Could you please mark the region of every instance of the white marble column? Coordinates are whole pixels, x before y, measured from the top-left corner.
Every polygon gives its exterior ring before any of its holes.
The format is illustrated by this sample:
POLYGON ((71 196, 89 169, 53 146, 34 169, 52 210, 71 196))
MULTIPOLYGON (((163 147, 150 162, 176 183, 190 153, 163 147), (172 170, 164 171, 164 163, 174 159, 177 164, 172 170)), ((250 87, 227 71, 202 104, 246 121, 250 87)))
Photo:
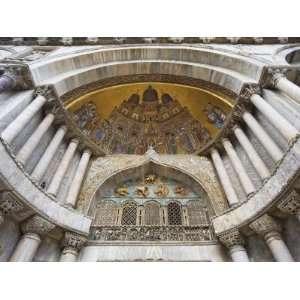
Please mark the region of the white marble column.
POLYGON ((89 149, 85 149, 82 155, 77 168, 73 179, 69 189, 67 197, 65 202, 66 204, 72 206, 70 207, 75 207, 76 203, 84 177, 87 169, 90 158, 92 153, 89 149))
POLYGON ((290 262, 294 261, 294 260, 281 236, 280 231, 281 231, 281 227, 277 221, 272 217, 266 214, 265 214, 250 224, 249 226, 254 232, 263 237, 271 252, 275 260, 279 262, 290 262))
POLYGON ((3 140, 10 144, 16 137, 24 128, 30 121, 35 114, 39 111, 46 102, 47 101, 45 97, 40 95, 38 95, 17 117, 17 118, 4 129, 1 135, 3 139, 3 140))
POLYGON ((264 236, 264 238, 275 260, 279 262, 293 262, 294 260, 290 253, 290 252, 282 238, 280 233, 275 231, 271 231, 264 236))
POLYGON ((227 233, 219 237, 220 242, 227 248, 230 256, 233 262, 249 262, 249 260, 247 252, 244 246, 245 242, 244 240, 237 230, 233 230, 233 231, 227 233))
POLYGON ((212 149, 211 152, 211 157, 213 162, 222 186, 226 195, 229 205, 231 206, 238 203, 239 201, 235 191, 228 175, 222 160, 219 153, 216 149, 212 149))
POLYGON ((248 195, 254 192, 255 188, 244 167, 233 146, 229 139, 226 138, 222 140, 223 145, 228 156, 237 174, 245 192, 248 195))
POLYGON ((249 262, 249 260, 247 252, 243 245, 235 245, 231 247, 230 246, 229 253, 234 263, 235 262, 249 262))
POLYGON ((300 90, 299 86, 298 86, 289 80, 284 76, 276 73, 274 81, 275 88, 279 89, 281 91, 300 104, 300 90))
POLYGON ((266 132, 253 116, 248 112, 245 112, 242 116, 247 125, 253 132, 257 138, 261 143, 275 162, 279 161, 283 156, 283 152, 282 151, 273 140, 266 132))
POLYGON ((0 227, 4 222, 4 214, 2 210, 0 210, 0 227))
POLYGON ((37 215, 36 215, 27 220, 22 224, 21 229, 24 234, 19 241, 10 259, 11 262, 27 262, 32 261, 36 253, 41 242, 42 236, 46 234, 53 229, 54 229, 55 225, 37 215))
POLYGON ((47 131, 53 122, 55 117, 54 118, 54 114, 50 113, 43 119, 43 120, 36 129, 19 151, 16 157, 18 161, 24 165, 25 165, 28 160, 40 142, 44 135, 47 131))
POLYGON ((270 122, 274 127, 278 129, 283 136, 289 141, 293 139, 297 134, 298 132, 296 128, 291 124, 289 122, 258 94, 254 94, 250 96, 251 103, 252 102, 255 106, 270 122))
POLYGON ((10 259, 11 262, 28 262, 32 261, 36 253, 41 242, 41 239, 39 235, 34 233, 27 233, 22 236, 20 241, 18 243, 10 259))
POLYGON ((270 176, 270 172, 265 164, 258 154, 246 135, 240 127, 236 126, 233 129, 234 133, 247 155, 249 159, 258 173, 262 179, 268 178, 270 176))
POLYGON ((86 238, 77 234, 70 232, 66 232, 63 241, 63 248, 60 259, 60 262, 76 262, 80 251, 85 244, 86 244, 87 240, 86 238))
POLYGON ((35 167, 31 175, 32 178, 38 182, 40 181, 46 172, 48 167, 56 152, 62 141, 64 136, 65 136, 67 130, 66 126, 61 126, 56 132, 46 150, 35 167))
POLYGON ((75 154, 75 152, 79 142, 78 139, 72 139, 68 146, 68 147, 56 171, 48 188, 47 192, 53 195, 54 196, 56 196, 62 181, 71 161, 75 154))

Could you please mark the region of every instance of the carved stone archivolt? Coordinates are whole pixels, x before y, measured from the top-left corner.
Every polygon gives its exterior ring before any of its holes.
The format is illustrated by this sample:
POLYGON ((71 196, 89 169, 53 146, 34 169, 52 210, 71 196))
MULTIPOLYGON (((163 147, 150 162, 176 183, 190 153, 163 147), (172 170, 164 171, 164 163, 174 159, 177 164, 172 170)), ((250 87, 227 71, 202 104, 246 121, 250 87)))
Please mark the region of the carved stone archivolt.
POLYGON ((80 251, 82 247, 86 244, 87 240, 87 238, 81 235, 71 232, 66 232, 63 239, 62 244, 63 247, 66 248, 74 250, 78 252, 80 251))
POLYGON ((257 234, 263 236, 271 232, 280 232, 282 229, 279 223, 272 217, 266 214, 257 219, 257 220, 253 222, 248 226, 257 234))
POLYGON ((47 220, 37 215, 34 216, 22 223, 21 228, 23 233, 33 233, 37 234, 41 236, 48 234, 49 232, 55 228, 55 225, 50 222, 47 220))
POLYGON ((218 237, 221 243, 224 244, 225 247, 229 249, 234 246, 241 246, 245 245, 245 242, 238 230, 233 230, 231 231, 226 233, 219 236, 218 237))

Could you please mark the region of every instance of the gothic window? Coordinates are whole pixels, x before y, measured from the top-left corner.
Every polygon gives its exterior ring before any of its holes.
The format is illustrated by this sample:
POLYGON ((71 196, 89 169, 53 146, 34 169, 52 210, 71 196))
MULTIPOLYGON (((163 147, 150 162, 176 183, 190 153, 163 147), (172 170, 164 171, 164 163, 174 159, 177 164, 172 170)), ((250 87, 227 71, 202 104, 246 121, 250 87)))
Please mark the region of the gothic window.
POLYGON ((160 223, 160 218, 159 213, 160 207, 158 203, 153 201, 148 201, 150 202, 145 203, 145 225, 159 225, 160 223))
POLYGON ((208 223, 208 219, 206 209, 201 205, 200 201, 194 200, 193 201, 189 201, 187 204, 188 215, 189 221, 189 225, 193 226, 194 225, 207 225, 208 223))
POLYGON ((181 207, 178 203, 174 202, 170 202, 168 205, 168 224, 171 225, 182 225, 182 216, 181 207))
POLYGON ((123 210, 121 224, 124 225, 136 225, 137 215, 137 205, 135 202, 131 201, 130 202, 126 202, 123 206, 123 210))
POLYGON ((109 226, 114 225, 116 224, 117 212, 118 208, 116 204, 112 201, 103 201, 97 205, 97 209, 95 219, 95 225, 100 226, 109 226))

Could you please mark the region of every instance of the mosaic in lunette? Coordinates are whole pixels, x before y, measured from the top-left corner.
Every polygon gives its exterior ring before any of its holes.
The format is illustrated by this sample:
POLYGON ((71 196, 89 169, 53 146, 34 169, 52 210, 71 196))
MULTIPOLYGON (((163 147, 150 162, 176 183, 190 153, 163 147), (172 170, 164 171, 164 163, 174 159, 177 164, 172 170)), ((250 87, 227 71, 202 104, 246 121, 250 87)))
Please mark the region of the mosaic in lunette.
MULTIPOLYGON (((84 104, 73 113, 78 125, 82 131, 109 153, 122 154, 144 154, 151 145, 157 153, 182 154, 194 152, 213 138, 207 128, 198 120, 193 117, 188 108, 181 105, 180 102, 167 93, 163 93, 159 98, 158 92, 150 85, 143 93, 142 97, 138 94, 133 94, 119 106, 115 107, 107 119, 101 119, 94 103, 90 102, 84 104)), ((207 122, 211 123, 215 128, 220 129, 223 127, 226 116, 222 109, 209 103, 202 112, 207 116, 207 122)))

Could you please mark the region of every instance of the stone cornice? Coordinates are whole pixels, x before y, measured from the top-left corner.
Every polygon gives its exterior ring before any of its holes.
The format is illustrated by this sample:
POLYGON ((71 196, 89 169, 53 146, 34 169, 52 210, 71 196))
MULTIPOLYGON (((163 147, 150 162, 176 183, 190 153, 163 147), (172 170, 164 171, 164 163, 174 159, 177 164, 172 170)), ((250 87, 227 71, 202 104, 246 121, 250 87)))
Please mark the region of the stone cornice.
POLYGON ((109 45, 132 44, 151 44, 155 43, 166 44, 172 44, 185 43, 189 44, 193 43, 214 44, 271 44, 300 43, 300 37, 176 37, 104 37, 45 37, 41 38, 37 37, 28 37, 24 38, 20 37, 2 37, 0 40, 0 45, 31 45, 54 46, 69 46, 92 45, 109 45))

